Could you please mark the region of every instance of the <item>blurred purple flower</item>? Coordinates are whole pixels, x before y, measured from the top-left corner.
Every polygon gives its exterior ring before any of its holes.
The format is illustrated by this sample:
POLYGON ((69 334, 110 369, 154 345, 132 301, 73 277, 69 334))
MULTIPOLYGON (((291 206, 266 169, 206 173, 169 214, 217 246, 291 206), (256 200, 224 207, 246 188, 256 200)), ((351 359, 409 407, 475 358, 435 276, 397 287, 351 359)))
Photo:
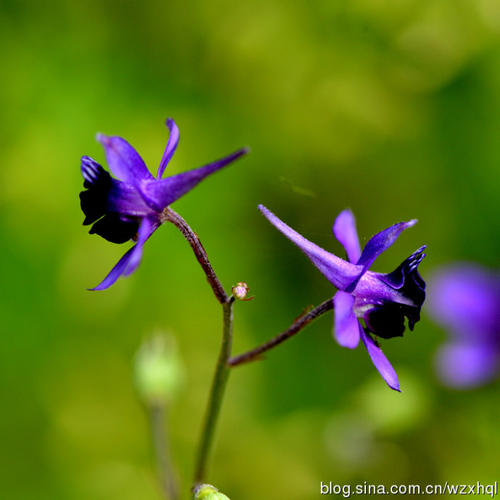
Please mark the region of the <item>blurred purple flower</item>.
POLYGON ((306 239, 279 219, 265 207, 260 204, 259 209, 273 225, 300 248, 333 285, 339 289, 333 298, 335 312, 334 335, 338 343, 344 347, 355 348, 361 338, 373 363, 387 384, 394 390, 400 390, 397 374, 372 336, 387 338, 402 336, 405 328, 405 316, 411 331, 420 317, 420 310, 425 298, 425 284, 418 272, 417 267, 424 257, 425 246, 420 248, 409 257, 395 270, 388 274, 375 273, 369 270, 376 258, 394 243, 402 231, 414 225, 417 221, 413 220, 396 224, 373 236, 361 252, 353 214, 348 210, 341 212, 334 223, 333 230, 335 237, 345 248, 349 261, 344 260, 328 252, 306 239), (360 323, 360 319, 364 321, 365 327, 360 323))
POLYGON ((439 350, 436 361, 438 373, 445 384, 458 388, 471 388, 484 384, 498 375, 500 371, 500 274, 491 272, 476 265, 466 263, 441 269, 431 280, 429 290, 429 310, 433 318, 450 333, 450 341, 439 350))
POLYGON ((177 147, 179 136, 178 128, 172 119, 167 119, 166 124, 170 132, 168 142, 159 166, 156 178, 150 173, 143 160, 130 144, 120 137, 97 134, 97 140, 103 145, 110 170, 118 179, 114 178, 89 156, 83 156, 81 160, 81 169, 86 190, 80 193, 81 207, 85 215, 84 225, 93 224, 89 232, 98 234, 110 242, 122 243, 132 239, 137 243, 128 250, 102 282, 92 290, 102 290, 111 286, 121 275, 128 276, 136 269, 141 260, 144 243, 165 220, 164 210, 172 203, 192 189, 206 177, 227 165, 249 151, 243 148, 226 157, 205 166, 162 179, 163 173, 177 147))

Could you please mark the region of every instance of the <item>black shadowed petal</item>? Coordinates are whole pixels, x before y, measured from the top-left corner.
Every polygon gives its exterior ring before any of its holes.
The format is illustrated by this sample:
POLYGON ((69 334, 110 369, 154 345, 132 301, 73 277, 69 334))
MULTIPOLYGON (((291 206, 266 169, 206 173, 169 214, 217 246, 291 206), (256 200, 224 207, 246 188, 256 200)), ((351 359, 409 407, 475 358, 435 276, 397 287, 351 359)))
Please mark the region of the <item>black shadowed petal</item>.
POLYGON ((108 195, 111 189, 112 183, 111 176, 95 161, 88 157, 83 157, 81 161, 81 169, 84 180, 84 187, 88 189, 80 193, 81 207, 86 217, 83 224, 87 225, 94 222, 105 214, 107 209, 107 203, 108 195))
POLYGON ((405 316, 408 320, 409 329, 413 330, 415 323, 419 321, 421 307, 425 299, 425 283, 418 272, 418 266, 424 257, 425 246, 420 248, 409 257, 394 271, 379 278, 405 298, 413 305, 400 303, 395 301, 384 301, 363 312, 363 318, 369 331, 382 338, 391 338, 397 336, 402 336, 405 329, 405 316))
POLYGON ((391 302, 389 302, 384 304, 375 306, 364 314, 363 318, 369 331, 380 337, 388 339, 393 337, 402 336, 405 329, 405 325, 404 318, 405 318, 404 309, 412 309, 407 306, 391 302))
POLYGON ((89 232, 91 234, 97 234, 109 241, 115 243, 123 243, 133 238, 137 233, 139 226, 139 220, 134 218, 128 218, 115 213, 108 213, 94 224, 89 232))
MULTIPOLYGON (((425 299, 425 289, 426 285, 418 271, 418 266, 426 255, 424 252, 426 246, 422 246, 405 260, 397 269, 388 274, 380 276, 380 279, 403 295, 408 298, 420 309, 425 299)), ((410 322, 410 328, 414 327, 410 322)), ((414 321, 418 321, 417 317, 414 321)))

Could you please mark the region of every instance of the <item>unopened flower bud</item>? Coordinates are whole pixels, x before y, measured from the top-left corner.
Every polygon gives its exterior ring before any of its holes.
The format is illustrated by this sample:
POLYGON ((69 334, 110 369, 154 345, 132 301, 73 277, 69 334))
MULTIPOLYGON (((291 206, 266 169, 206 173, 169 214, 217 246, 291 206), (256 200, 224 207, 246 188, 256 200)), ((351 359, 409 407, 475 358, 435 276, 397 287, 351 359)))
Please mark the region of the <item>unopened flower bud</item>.
POLYGON ((247 283, 243 282, 238 282, 232 289, 232 293, 235 299, 243 301, 248 301, 253 299, 253 297, 247 297, 249 290, 247 283))
POLYGON ((174 337, 164 334, 158 333, 143 342, 135 357, 135 381, 140 397, 148 404, 164 404, 169 402, 182 384, 183 376, 182 364, 178 354, 174 337))
POLYGON ((220 492, 218 489, 211 485, 207 484, 203 484, 196 487, 194 493, 194 500, 231 500, 227 496, 220 492))

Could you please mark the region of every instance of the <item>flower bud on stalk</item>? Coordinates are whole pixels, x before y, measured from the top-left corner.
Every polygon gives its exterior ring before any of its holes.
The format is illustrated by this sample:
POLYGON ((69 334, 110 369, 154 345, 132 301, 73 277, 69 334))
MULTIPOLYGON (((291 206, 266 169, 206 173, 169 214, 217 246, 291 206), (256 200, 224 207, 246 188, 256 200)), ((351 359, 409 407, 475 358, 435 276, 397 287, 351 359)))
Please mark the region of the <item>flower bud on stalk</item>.
POLYGON ((194 493, 194 500, 231 500, 227 496, 217 490, 214 486, 207 484, 203 484, 196 487, 194 493))
POLYGON ((135 372, 135 381, 137 389, 142 400, 148 405, 155 406, 169 403, 182 385, 183 377, 182 363, 179 357, 174 336, 158 333, 143 342, 136 355, 134 364, 135 372))
POLYGON ((232 288, 232 293, 235 299, 242 301, 248 301, 253 299, 255 297, 247 297, 249 290, 247 283, 243 282, 239 282, 233 287, 232 288))

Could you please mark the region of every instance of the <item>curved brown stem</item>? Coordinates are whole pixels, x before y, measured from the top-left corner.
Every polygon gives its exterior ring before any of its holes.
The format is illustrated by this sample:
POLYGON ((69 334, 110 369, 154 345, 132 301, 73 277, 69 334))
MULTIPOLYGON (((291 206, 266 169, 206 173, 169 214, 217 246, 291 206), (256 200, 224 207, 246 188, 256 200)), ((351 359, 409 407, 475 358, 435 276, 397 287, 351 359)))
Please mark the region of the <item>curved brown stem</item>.
POLYGON ((275 337, 261 345, 251 350, 236 356, 230 358, 228 364, 233 367, 259 359, 262 354, 280 344, 301 331, 306 326, 315 319, 322 315, 333 308, 333 300, 329 298, 306 314, 297 319, 289 328, 275 337))
POLYGON ((184 219, 177 213, 169 207, 167 207, 162 214, 163 221, 168 221, 174 224, 181 232, 192 248, 197 259, 206 275, 208 281, 219 303, 224 304, 229 300, 229 298, 221 284, 209 260, 206 252, 200 240, 195 232, 190 227, 184 219))

